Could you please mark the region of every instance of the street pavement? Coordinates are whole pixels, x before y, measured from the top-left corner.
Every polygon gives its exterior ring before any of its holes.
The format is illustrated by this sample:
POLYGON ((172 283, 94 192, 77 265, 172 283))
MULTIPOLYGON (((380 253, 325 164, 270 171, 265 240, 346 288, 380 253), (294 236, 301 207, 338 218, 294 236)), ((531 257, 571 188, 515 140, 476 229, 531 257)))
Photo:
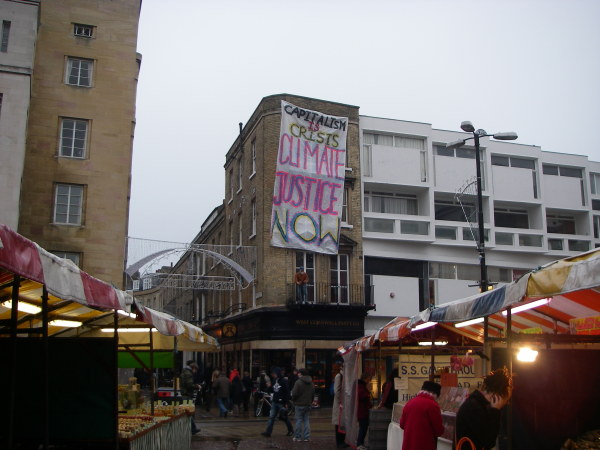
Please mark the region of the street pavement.
MULTIPOLYGON (((286 436, 287 430, 284 423, 276 420, 271 438, 261 436, 267 425, 267 417, 255 417, 250 413, 241 414, 239 418, 230 416, 226 418, 218 418, 218 410, 214 408, 207 412, 199 406, 196 411, 196 422, 202 431, 192 437, 192 450, 252 450, 275 449, 283 450, 292 449, 304 450, 317 449, 321 450, 336 449, 334 433, 334 427, 331 423, 331 408, 320 408, 312 410, 310 415, 311 433, 310 442, 294 442, 291 437, 286 436)), ((295 421, 292 417, 292 425, 295 425, 295 421)))

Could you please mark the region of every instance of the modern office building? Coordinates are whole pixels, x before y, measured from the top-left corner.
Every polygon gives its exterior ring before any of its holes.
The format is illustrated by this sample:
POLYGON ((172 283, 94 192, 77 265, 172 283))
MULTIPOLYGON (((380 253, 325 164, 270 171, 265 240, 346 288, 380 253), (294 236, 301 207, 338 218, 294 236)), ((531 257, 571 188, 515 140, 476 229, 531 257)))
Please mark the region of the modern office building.
MULTIPOLYGON (((434 129, 430 124, 361 116, 362 174, 364 230, 363 235, 365 274, 373 286, 376 311, 370 311, 365 326, 366 333, 373 332, 395 316, 409 316, 432 305, 438 305, 479 292, 480 268, 476 243, 478 239, 475 184, 476 166, 474 145, 452 149, 445 148, 447 143, 473 136, 466 133, 434 129)), ((586 156, 547 152, 536 146, 483 138, 481 142, 481 162, 485 249, 489 280, 495 283, 508 283, 525 272, 548 262, 600 246, 600 163, 589 161, 586 156)))
MULTIPOLYGON (((18 232, 62 257, 71 259, 87 272, 118 287, 122 288, 128 218, 133 137, 134 133, 136 89, 141 57, 136 52, 138 24, 141 0, 44 0, 39 6, 39 19, 29 105, 27 140, 20 190, 18 232)), ((11 32, 33 35, 35 28, 28 23, 25 31, 11 25, 11 32)), ((26 103, 27 94, 24 90, 21 102, 26 103)))
POLYGON ((30 99, 38 20, 39 1, 25 1, 4 0, 0 2, 0 21, 1 31, 0 54, 0 222, 16 230, 18 225, 21 188, 26 147, 27 122, 30 99))

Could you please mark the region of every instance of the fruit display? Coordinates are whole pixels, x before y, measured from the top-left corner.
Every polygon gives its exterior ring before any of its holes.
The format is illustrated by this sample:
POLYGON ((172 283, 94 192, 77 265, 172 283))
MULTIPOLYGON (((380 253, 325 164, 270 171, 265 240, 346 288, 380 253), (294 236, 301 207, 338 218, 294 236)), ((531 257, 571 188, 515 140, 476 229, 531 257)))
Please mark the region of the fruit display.
POLYGON ((156 424, 154 417, 147 415, 119 415, 118 420, 118 430, 120 438, 130 438, 137 434, 150 428, 156 424))
POLYGON ((566 450, 593 449, 600 449, 600 430, 593 430, 585 433, 576 440, 568 439, 565 443, 562 448, 566 450))

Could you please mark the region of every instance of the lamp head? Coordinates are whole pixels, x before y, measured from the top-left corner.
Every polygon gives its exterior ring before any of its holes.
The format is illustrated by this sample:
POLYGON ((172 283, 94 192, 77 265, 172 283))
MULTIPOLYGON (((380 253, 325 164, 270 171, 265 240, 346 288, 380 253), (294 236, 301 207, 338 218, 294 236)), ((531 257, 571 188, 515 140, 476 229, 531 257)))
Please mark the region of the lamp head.
POLYGON ((446 148, 455 148, 463 146, 465 144, 465 140, 464 139, 460 139, 446 144, 446 148))
POLYGON ((501 140, 516 140, 518 137, 517 133, 513 132, 501 132, 499 133, 495 133, 493 136, 494 139, 501 140))
POLYGON ((470 121, 464 121, 462 122, 461 123, 461 128, 463 131, 471 133, 475 131, 475 127, 473 125, 470 121))

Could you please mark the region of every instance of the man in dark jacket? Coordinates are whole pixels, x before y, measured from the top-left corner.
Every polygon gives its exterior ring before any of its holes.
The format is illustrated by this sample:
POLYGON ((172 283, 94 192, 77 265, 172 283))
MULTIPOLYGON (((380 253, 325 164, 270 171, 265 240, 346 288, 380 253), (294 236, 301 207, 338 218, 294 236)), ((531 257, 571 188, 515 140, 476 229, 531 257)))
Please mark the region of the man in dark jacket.
POLYGON ((435 450, 437 447, 437 438, 443 434, 444 430, 442 419, 441 410, 437 400, 441 392, 441 388, 440 384, 429 381, 425 381, 421 389, 416 396, 407 402, 402 411, 400 422, 400 426, 404 431, 402 450, 435 450))
POLYGON ((287 416, 287 406, 290 400, 290 393, 288 383, 286 379, 282 377, 281 369, 278 367, 274 367, 271 371, 271 375, 273 379, 273 383, 271 387, 273 394, 273 400, 266 431, 260 434, 267 437, 271 436, 275 421, 278 417, 284 419, 288 430, 287 436, 293 436, 293 429, 288 417, 287 416), (284 412, 280 414, 280 410, 285 410, 284 412))
POLYGON ((310 437, 310 430, 309 415, 315 391, 314 385, 310 376, 305 368, 301 368, 299 371, 299 377, 292 390, 291 396, 295 406, 296 422, 294 441, 303 441, 308 442, 310 437))
MULTIPOLYGON (((198 371, 198 365, 192 360, 188 360, 186 364, 181 373, 181 393, 184 399, 189 400, 193 399, 194 390, 198 388, 198 385, 194 384, 194 379, 195 375, 198 371)), ((193 415, 191 418, 191 424, 192 435, 196 434, 200 431, 195 422, 193 415)))
POLYGON ((500 426, 501 410, 508 402, 512 393, 512 381, 505 367, 492 372, 484 378, 481 390, 475 390, 459 408, 456 419, 456 433, 457 441, 466 436, 472 441, 477 449, 489 450, 495 446, 500 426))

